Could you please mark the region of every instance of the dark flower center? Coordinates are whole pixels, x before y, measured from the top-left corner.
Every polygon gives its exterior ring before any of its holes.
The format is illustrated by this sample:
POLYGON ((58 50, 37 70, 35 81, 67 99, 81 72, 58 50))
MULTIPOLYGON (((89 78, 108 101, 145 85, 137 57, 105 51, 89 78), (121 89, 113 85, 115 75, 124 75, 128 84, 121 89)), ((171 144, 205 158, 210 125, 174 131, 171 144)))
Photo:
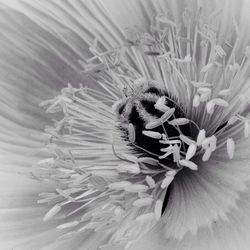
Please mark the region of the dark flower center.
MULTIPOLYGON (((158 140, 148 137, 141 132, 146 129, 146 122, 143 116, 145 113, 149 116, 158 119, 165 113, 155 108, 156 101, 152 101, 152 99, 145 97, 144 99, 143 96, 140 100, 142 111, 138 105, 131 103, 132 107, 129 114, 126 115, 127 119, 127 123, 133 124, 135 131, 135 143, 130 145, 132 150, 146 157, 151 157, 157 159, 161 164, 168 165, 172 163, 173 159, 171 155, 168 157, 163 159, 159 159, 158 156, 162 155, 161 148, 162 150, 163 146, 158 140)), ((192 129, 190 124, 179 126, 180 131, 174 126, 169 124, 166 120, 162 125, 152 129, 150 129, 151 131, 158 132, 162 134, 167 134, 168 139, 178 139, 181 131, 182 134, 186 136, 191 136, 191 129, 192 129)), ((156 87, 152 87, 142 93, 142 95, 149 94, 159 97, 166 96, 166 101, 165 105, 170 108, 175 108, 175 112, 169 119, 169 120, 186 117, 184 113, 180 106, 177 106, 175 100, 165 91, 160 90, 156 87)), ((120 107, 118 111, 121 116, 124 113, 126 108, 126 103, 120 107)), ((125 134, 125 138, 128 138, 128 131, 121 129, 125 134)), ((181 151, 185 151, 186 145, 182 143, 181 151)), ((173 168, 175 166, 170 166, 173 168)))
MULTIPOLYGON (((143 131, 147 130, 146 127, 147 122, 145 117, 150 117, 150 119, 156 120, 160 118, 164 115, 164 112, 156 108, 155 105, 158 99, 164 96, 166 97, 165 105, 169 108, 175 108, 175 110, 171 117, 161 125, 149 130, 151 131, 166 135, 169 140, 179 139, 180 133, 190 138, 192 128, 191 123, 176 127, 167 122, 178 118, 185 118, 185 114, 180 105, 178 105, 175 99, 170 96, 167 92, 154 87, 150 87, 145 91, 137 95, 137 97, 129 99, 124 104, 119 107, 118 112, 121 118, 121 120, 127 124, 132 124, 135 131, 135 139, 134 143, 130 143, 128 137, 128 131, 121 126, 122 135, 128 142, 132 151, 140 154, 141 156, 154 158, 159 161, 159 168, 161 164, 171 167, 173 169, 179 167, 173 161, 173 155, 169 155, 168 157, 161 159, 158 157, 164 154, 161 150, 164 146, 157 140, 143 134, 143 131)), ((170 184, 166 193, 162 210, 162 214, 165 210, 169 199, 171 188, 170 184)), ((180 151, 185 152, 188 146, 184 142, 180 146, 180 151)))

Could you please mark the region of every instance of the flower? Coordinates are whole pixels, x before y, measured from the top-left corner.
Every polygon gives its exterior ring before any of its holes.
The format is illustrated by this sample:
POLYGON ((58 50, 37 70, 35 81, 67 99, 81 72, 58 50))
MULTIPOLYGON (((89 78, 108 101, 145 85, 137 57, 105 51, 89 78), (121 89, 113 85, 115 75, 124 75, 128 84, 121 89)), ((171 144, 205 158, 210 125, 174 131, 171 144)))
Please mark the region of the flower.
POLYGON ((1 86, 3 137, 0 149, 4 155, 1 168, 1 196, 5 201, 1 208, 3 214, 2 241, 4 247, 18 249, 101 249, 192 249, 247 249, 249 244, 249 172, 248 168, 249 122, 249 48, 245 46, 249 41, 245 33, 248 26, 241 26, 233 2, 225 1, 222 9, 220 3, 214 4, 196 1, 189 3, 130 1, 131 7, 119 0, 118 4, 132 10, 131 18, 116 16, 117 2, 86 1, 64 2, 14 1, 7 4, 1 3, 3 33, 1 41, 1 52, 4 56, 1 86), (39 108, 38 103, 47 110, 47 115, 39 108), (25 34, 22 33, 21 25, 26 25, 25 34), (45 136, 41 131, 45 125, 45 136), (35 164, 31 171, 30 164, 35 164))

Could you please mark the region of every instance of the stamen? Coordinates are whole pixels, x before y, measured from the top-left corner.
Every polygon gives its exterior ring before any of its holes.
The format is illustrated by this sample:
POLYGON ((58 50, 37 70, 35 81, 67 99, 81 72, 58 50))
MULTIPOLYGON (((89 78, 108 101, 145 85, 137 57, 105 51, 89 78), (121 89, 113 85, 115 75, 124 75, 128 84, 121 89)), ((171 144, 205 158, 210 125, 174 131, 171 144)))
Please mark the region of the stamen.
POLYGON ((137 222, 144 223, 149 221, 149 222, 153 220, 155 220, 155 214, 152 212, 150 213, 143 214, 137 217, 136 220, 137 222))
POLYGON ((128 126, 128 130, 129 140, 131 143, 134 143, 136 139, 135 129, 133 125, 133 124, 130 123, 128 126))
POLYGON ((126 187, 130 185, 131 185, 131 183, 127 181, 120 181, 122 182, 117 182, 109 184, 108 187, 111 189, 118 190, 122 190, 126 187))
POLYGON ((178 126, 185 125, 189 123, 189 120, 185 118, 178 118, 174 119, 168 122, 170 125, 174 126, 178 126))
POLYGON ((155 206, 154 213, 155 211, 155 217, 157 221, 161 218, 163 204, 162 200, 157 200, 155 206))
POLYGON ((147 198, 142 198, 137 200, 133 202, 133 206, 137 207, 141 207, 150 206, 154 200, 152 197, 145 197, 147 198))
POLYGON ((56 205, 49 210, 44 217, 43 220, 46 221, 50 220, 57 214, 61 211, 62 207, 56 204, 56 205))
POLYGON ((170 175, 166 175, 166 176, 162 182, 161 187, 162 189, 166 189, 171 183, 174 179, 174 176, 170 175))
POLYGON ((201 130, 200 130, 198 135, 197 138, 197 145, 200 146, 201 146, 206 137, 205 135, 206 133, 204 129, 203 129, 201 130))
POLYGON ((189 160, 195 155, 197 148, 196 144, 192 144, 188 147, 186 155, 186 160, 189 160))
POLYGON ((97 232, 111 232, 110 243, 106 247, 117 245, 120 250, 120 243, 138 237, 145 231, 144 226, 152 227, 160 218, 166 209, 176 174, 184 168, 197 172, 199 159, 206 161, 213 158, 214 151, 226 145, 229 158, 234 158, 235 144, 233 137, 244 133, 245 137, 249 136, 249 120, 243 116, 248 100, 242 93, 249 89, 246 85, 244 76, 248 69, 250 63, 247 56, 240 62, 236 63, 236 42, 226 49, 217 40, 216 27, 211 27, 199 16, 194 16, 185 11, 185 19, 186 37, 180 37, 175 22, 163 16, 157 16, 153 34, 151 35, 133 30, 125 45, 108 51, 100 51, 96 40, 91 48, 92 56, 85 70, 102 88, 101 92, 82 87, 74 88, 70 85, 62 90, 61 94, 53 99, 42 103, 49 113, 61 112, 62 118, 46 130, 51 139, 48 151, 51 157, 38 163, 41 169, 40 178, 51 178, 58 186, 53 193, 41 195, 39 203, 48 203, 54 205, 44 217, 45 222, 64 212, 68 222, 59 225, 58 229, 71 229, 80 232, 91 229, 97 232), (81 212, 85 213, 79 220, 74 217, 81 212), (194 33, 191 29, 192 21, 196 26, 194 33), (163 30, 159 23, 167 25, 163 30))
POLYGON ((147 183, 151 189, 155 187, 155 183, 154 179, 150 176, 146 176, 146 179, 145 179, 147 183))
POLYGON ((184 160, 180 160, 179 162, 181 166, 187 167, 191 169, 192 170, 198 170, 198 166, 194 163, 192 161, 184 160))
POLYGON ((245 121, 244 124, 244 135, 247 139, 249 137, 250 131, 250 126, 248 121, 245 121))
POLYGON ((205 151, 205 152, 202 157, 202 161, 208 161, 211 156, 212 152, 213 151, 209 148, 208 147, 205 151))
POLYGON ((162 138, 162 134, 158 133, 159 132, 149 131, 143 130, 142 132, 144 135, 154 139, 158 139, 158 140, 162 138))
POLYGON ((234 155, 235 147, 235 143, 233 139, 232 138, 228 138, 227 141, 227 150, 229 158, 232 159, 234 155))
POLYGON ((124 189, 125 191, 130 192, 136 192, 134 193, 144 192, 148 190, 148 186, 140 184, 131 184, 133 185, 125 186, 124 189))

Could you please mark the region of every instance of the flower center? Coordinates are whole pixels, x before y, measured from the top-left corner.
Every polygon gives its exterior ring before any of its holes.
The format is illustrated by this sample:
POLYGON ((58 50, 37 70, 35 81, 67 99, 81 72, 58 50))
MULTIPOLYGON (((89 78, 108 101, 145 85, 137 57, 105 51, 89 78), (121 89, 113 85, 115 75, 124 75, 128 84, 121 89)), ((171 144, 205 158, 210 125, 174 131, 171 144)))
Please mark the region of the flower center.
MULTIPOLYGON (((140 157, 145 157, 154 158, 158 163, 158 168, 165 168, 166 172, 170 170, 178 171, 181 169, 180 162, 181 159, 185 159, 189 145, 183 138, 186 138, 192 142, 192 138, 196 139, 197 133, 197 129, 192 122, 188 120, 183 109, 174 98, 170 96, 168 92, 154 86, 150 86, 143 90, 136 91, 123 99, 117 106, 117 110, 119 122, 119 129, 121 130, 123 138, 128 141, 129 146, 133 153, 139 154, 140 157)), ((171 186, 169 186, 163 202, 162 213, 164 212, 168 202, 171 186)), ((189 159, 195 154, 195 149, 189 159)), ((158 176, 159 180, 163 176, 158 176)))
POLYGON ((129 141, 129 144, 134 152, 138 153, 144 157, 151 157, 159 160, 159 165, 164 165, 175 169, 177 168, 176 164, 173 164, 174 161, 172 152, 176 144, 180 150, 180 154, 184 154, 187 149, 187 144, 183 143, 179 140, 181 134, 187 137, 190 137, 192 128, 190 122, 186 119, 184 111, 173 98, 171 98, 167 92, 152 86, 147 89, 147 90, 132 97, 126 99, 124 103, 118 108, 119 118, 121 122, 120 127, 124 137, 129 141), (178 122, 184 121, 178 125, 178 122), (131 137, 133 133, 133 140, 131 137))

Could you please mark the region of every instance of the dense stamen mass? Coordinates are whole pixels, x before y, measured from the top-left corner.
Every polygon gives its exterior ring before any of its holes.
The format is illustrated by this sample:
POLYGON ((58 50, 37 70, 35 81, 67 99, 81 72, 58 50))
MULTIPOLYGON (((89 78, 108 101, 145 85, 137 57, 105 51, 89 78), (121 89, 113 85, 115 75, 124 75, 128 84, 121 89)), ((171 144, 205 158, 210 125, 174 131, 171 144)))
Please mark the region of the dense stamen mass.
MULTIPOLYGON (((74 88, 70 85, 57 97, 41 104, 47 107, 47 112, 54 113, 61 112, 63 118, 52 127, 47 127, 46 132, 51 136, 48 148, 53 157, 38 164, 43 169, 47 169, 45 178, 51 178, 59 184, 55 193, 43 194, 40 203, 46 202, 53 205, 44 218, 45 222, 63 211, 69 219, 69 224, 58 225, 59 230, 72 225, 72 231, 78 233, 90 229, 99 232, 108 231, 110 239, 105 249, 136 239, 155 225, 163 213, 168 213, 167 205, 171 203, 171 186, 175 176, 186 167, 188 173, 198 170, 199 165, 211 159, 218 149, 225 148, 229 159, 234 158, 235 144, 234 138, 244 131, 245 137, 249 136, 249 119, 243 115, 246 101, 237 97, 244 94, 245 80, 244 74, 248 70, 250 63, 246 55, 236 68, 235 44, 230 45, 231 50, 227 48, 229 41, 217 42, 214 19, 208 21, 203 15, 202 10, 197 17, 185 10, 185 21, 182 28, 168 17, 159 15, 152 22, 152 30, 150 34, 132 30, 129 38, 121 47, 103 52, 96 40, 90 48, 94 58, 89 59, 84 72, 94 78, 102 89, 98 91, 90 88, 74 88), (82 213, 85 214, 76 220, 74 216, 82 213)), ((190 228, 182 227, 168 233, 182 237, 190 228)), ((172 220, 182 219, 182 223, 188 219, 181 213, 172 220)), ((201 216, 197 216, 197 223, 192 221, 191 226, 198 224, 202 225, 208 221, 198 221, 201 216)), ((209 221, 218 216, 211 211, 209 221)), ((185 201, 179 200, 180 206, 186 206, 185 201)), ((193 204, 187 208, 193 211, 193 204)), ((182 195, 186 195, 187 190, 182 195)))
MULTIPOLYGON (((187 137, 191 137, 191 131, 196 129, 190 122, 177 127, 171 124, 169 121, 179 118, 186 118, 183 109, 173 100, 171 98, 167 92, 155 87, 150 87, 145 91, 140 93, 135 96, 125 100, 125 102, 118 110, 118 116, 121 122, 119 126, 124 135, 123 137, 129 141, 129 131, 125 129, 128 124, 132 124, 135 131, 135 141, 130 144, 132 151, 136 152, 145 157, 152 157, 158 160, 162 164, 173 168, 177 167, 173 164, 173 155, 171 154, 167 157, 159 158, 163 153, 163 144, 158 140, 144 134, 143 131, 147 129, 147 124, 159 123, 150 130, 151 131, 164 135, 167 140, 179 139, 180 133, 187 137), (160 98, 164 98, 164 103, 160 104, 167 109, 171 109, 174 108, 174 112, 169 116, 167 120, 160 120, 164 114, 163 110, 157 109, 157 102, 160 98), (130 108, 126 107, 130 106, 130 108)), ((185 152, 187 148, 187 144, 183 143, 180 146, 180 151, 185 152)))

